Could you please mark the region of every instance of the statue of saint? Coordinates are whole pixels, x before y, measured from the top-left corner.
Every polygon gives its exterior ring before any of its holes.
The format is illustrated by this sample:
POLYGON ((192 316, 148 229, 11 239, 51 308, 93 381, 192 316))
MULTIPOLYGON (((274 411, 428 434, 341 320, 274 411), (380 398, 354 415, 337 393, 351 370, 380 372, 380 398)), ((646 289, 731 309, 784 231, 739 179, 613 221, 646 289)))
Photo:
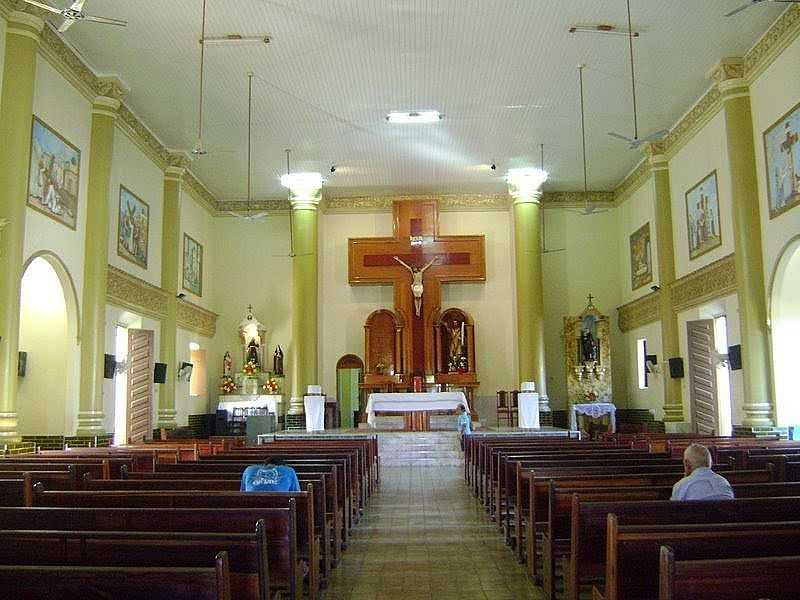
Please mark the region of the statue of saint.
POLYGON ((251 361, 254 362, 257 367, 261 367, 259 358, 258 353, 259 346, 255 339, 252 339, 248 345, 247 349, 246 358, 246 363, 251 361))
POLYGON ((597 346, 590 330, 585 330, 581 332, 581 345, 583 362, 591 362, 597 360, 597 346))
POLYGON ((278 376, 283 376, 283 361, 284 355, 282 350, 279 344, 276 348, 273 359, 273 375, 278 376))
POLYGON ((230 376, 232 372, 232 358, 230 352, 226 351, 223 358, 223 376, 230 376))
POLYGON ((461 360, 463 356, 464 344, 464 328, 463 323, 453 320, 446 328, 448 332, 449 340, 449 362, 451 371, 458 371, 461 367, 461 360))
POLYGON ((421 316, 421 307, 424 290, 423 283, 423 276, 425 271, 433 265, 438 263, 439 257, 435 257, 422 267, 413 267, 409 265, 397 256, 393 256, 394 260, 409 270, 412 275, 412 279, 411 290, 414 297, 415 311, 417 317, 421 316))

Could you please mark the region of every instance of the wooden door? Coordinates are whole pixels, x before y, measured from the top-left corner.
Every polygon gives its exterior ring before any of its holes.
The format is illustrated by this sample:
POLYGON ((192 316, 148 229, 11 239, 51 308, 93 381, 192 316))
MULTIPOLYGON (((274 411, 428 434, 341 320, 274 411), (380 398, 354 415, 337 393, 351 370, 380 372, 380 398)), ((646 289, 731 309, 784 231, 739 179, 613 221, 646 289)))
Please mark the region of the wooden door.
POLYGON ((696 432, 702 434, 717 435, 719 429, 718 400, 716 378, 717 358, 714 341, 714 320, 701 320, 687 323, 690 400, 692 418, 696 432))
POLYGON ((128 359, 127 430, 127 438, 129 443, 137 443, 152 437, 152 424, 154 351, 153 346, 154 332, 149 330, 128 329, 128 359))

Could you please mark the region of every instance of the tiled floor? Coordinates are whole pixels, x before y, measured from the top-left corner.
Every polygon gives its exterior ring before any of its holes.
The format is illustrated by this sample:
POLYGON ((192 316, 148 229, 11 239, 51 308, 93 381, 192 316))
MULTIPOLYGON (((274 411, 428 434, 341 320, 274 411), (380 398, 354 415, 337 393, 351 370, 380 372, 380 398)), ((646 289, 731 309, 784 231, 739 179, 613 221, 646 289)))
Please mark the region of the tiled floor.
POLYGON ((481 506, 464 483, 462 467, 383 467, 379 492, 372 498, 365 515, 356 529, 351 543, 325 592, 324 600, 511 600, 540 598, 498 533, 489 523, 481 506))

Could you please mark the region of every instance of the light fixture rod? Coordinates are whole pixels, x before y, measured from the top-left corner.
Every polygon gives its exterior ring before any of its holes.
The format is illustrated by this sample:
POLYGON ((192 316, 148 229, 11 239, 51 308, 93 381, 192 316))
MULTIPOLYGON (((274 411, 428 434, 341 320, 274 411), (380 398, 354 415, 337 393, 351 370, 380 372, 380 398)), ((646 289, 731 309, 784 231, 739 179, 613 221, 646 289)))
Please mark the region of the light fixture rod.
MULTIPOLYGON (((204 91, 204 58, 205 44, 201 43, 200 64, 200 84, 198 128, 198 142, 200 143, 200 147, 202 150, 203 124, 203 113, 204 91)), ((201 40, 205 39, 206 23, 206 16, 207 0, 203 0, 202 13, 201 40)))
POLYGON ((251 176, 252 168, 251 156, 252 154, 252 87, 253 73, 248 73, 248 134, 247 141, 248 145, 247 156, 247 206, 248 216, 250 216, 252 192, 251 176))
POLYGON ((633 107, 634 129, 634 140, 638 140, 638 130, 637 107, 636 94, 635 71, 634 61, 633 38, 633 34, 631 17, 630 0, 626 0, 628 25, 629 51, 630 57, 632 92, 633 107))
POLYGON ((586 145, 585 124, 584 92, 583 79, 583 70, 585 65, 581 64, 578 68, 579 72, 580 99, 581 117, 582 150, 583 169, 584 189, 584 194, 586 194, 588 188, 587 177, 586 145))

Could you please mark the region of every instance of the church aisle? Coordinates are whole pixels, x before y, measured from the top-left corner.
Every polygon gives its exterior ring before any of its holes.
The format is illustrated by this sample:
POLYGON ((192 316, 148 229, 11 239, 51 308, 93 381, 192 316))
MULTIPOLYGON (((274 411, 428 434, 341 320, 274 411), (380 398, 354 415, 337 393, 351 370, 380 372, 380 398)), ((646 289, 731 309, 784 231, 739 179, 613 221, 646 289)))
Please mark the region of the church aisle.
POLYGON ((325 600, 456 600, 518 600, 541 597, 496 532, 487 520, 485 514, 464 483, 462 467, 433 467, 405 466, 382 468, 380 491, 373 498, 363 519, 355 531, 350 545, 325 594, 325 600))

